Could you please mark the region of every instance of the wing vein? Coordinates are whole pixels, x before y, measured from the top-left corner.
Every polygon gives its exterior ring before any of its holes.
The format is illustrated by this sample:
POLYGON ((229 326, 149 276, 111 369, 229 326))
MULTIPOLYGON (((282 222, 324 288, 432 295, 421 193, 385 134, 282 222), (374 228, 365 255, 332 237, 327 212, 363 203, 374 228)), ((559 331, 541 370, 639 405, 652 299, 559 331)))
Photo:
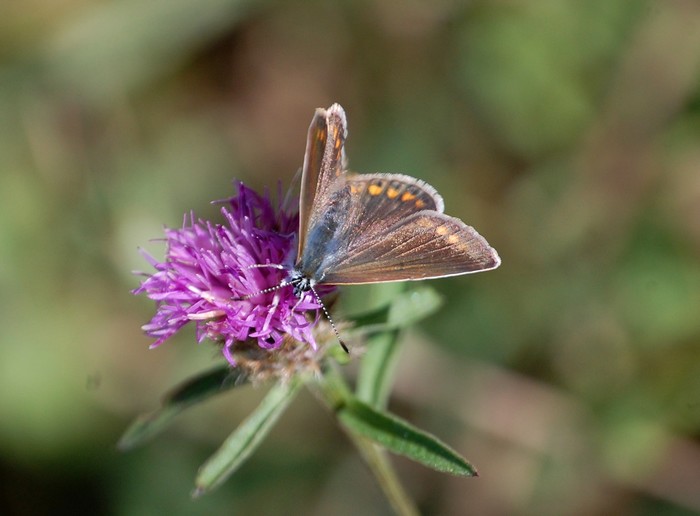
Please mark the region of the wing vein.
MULTIPOLYGON (((379 240, 366 247, 361 248, 361 250, 355 250, 356 252, 352 254, 348 253, 347 257, 339 261, 338 264, 339 265, 343 264, 351 260, 357 260, 358 257, 374 248, 385 244, 382 240, 379 240)), ((422 235, 414 235, 398 246, 392 249, 393 250, 408 245, 412 241, 421 236, 422 235)))

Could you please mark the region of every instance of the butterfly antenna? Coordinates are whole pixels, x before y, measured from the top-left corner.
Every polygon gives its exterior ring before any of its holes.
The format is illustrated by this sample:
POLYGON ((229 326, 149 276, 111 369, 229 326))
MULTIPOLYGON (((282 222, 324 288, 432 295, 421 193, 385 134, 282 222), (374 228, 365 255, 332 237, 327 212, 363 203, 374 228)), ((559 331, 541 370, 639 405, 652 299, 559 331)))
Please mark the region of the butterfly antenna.
POLYGON ((335 334, 341 346, 346 353, 349 354, 349 349, 341 338, 339 333, 325 305, 316 291, 312 285, 310 289, 318 301, 335 334))
MULTIPOLYGON (((230 299, 233 301, 238 301, 247 300, 254 297, 271 292, 278 290, 291 284, 283 280, 281 283, 275 286, 271 287, 249 294, 239 297, 234 297, 230 299)), ((246 269, 259 268, 268 268, 285 269, 284 265, 276 264, 252 264, 254 265, 247 266, 246 269)))
POLYGON ((229 299, 232 301, 238 301, 247 300, 257 296, 278 290, 286 286, 290 285, 290 283, 283 282, 275 286, 271 287, 249 294, 239 297, 233 297, 229 299))
MULTIPOLYGON (((349 354, 349 350, 347 346, 340 336, 339 332, 330 315, 325 305, 316 291, 312 286, 310 289, 319 303, 335 334, 341 346, 345 352, 349 354)), ((275 286, 267 288, 251 294, 248 294, 244 296, 231 298, 232 301, 240 301, 245 300, 264 294, 275 291, 292 284, 287 281, 282 281, 281 283, 275 286)), ((285 269, 284 265, 276 264, 254 264, 245 268, 270 268, 285 269)))

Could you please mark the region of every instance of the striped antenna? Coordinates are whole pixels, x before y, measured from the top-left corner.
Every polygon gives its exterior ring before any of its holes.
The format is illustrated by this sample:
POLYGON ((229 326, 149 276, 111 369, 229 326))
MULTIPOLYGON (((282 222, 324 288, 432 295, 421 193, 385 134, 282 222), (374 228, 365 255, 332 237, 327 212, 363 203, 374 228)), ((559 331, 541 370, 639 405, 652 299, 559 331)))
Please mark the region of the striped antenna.
POLYGON ((341 338, 339 333, 325 305, 316 291, 313 286, 310 286, 310 290, 314 295, 319 303, 333 330, 341 346, 346 353, 349 354, 349 349, 341 338))
MULTIPOLYGON (((349 350, 346 344, 341 338, 338 330, 319 294, 316 291, 313 286, 309 285, 309 288, 320 305, 322 310, 329 322, 333 331, 336 336, 339 343, 344 351, 349 355, 349 350)), ((283 280, 281 283, 275 286, 264 289, 257 292, 240 297, 230 299, 233 301, 239 301, 246 300, 264 294, 278 290, 284 287, 294 285, 291 283, 283 280)), ((279 264, 255 264, 247 267, 248 268, 262 268, 269 267, 284 270, 285 267, 279 264)))

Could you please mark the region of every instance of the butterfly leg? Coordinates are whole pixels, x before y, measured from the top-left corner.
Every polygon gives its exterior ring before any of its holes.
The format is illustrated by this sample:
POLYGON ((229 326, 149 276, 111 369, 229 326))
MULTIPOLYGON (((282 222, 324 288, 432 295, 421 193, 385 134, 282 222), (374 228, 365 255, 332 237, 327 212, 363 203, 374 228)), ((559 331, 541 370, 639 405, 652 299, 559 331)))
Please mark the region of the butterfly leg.
POLYGON ((303 293, 300 297, 299 295, 297 302, 294 305, 292 309, 292 312, 295 312, 298 307, 302 302, 304 298, 304 297, 303 293))

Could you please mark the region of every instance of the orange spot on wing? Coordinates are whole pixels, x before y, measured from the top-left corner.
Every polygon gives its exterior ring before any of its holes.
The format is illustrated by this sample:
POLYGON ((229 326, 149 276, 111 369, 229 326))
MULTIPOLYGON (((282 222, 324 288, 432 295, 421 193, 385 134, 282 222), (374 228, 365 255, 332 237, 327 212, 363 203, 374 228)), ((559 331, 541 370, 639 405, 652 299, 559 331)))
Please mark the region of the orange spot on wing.
POLYGON ((425 202, 419 199, 417 201, 416 199, 415 206, 420 209, 422 209, 424 206, 425 208, 425 202))
POLYGON ((368 187, 368 191, 371 195, 375 196, 378 195, 382 192, 382 188, 380 186, 376 185, 371 185, 368 187))
POLYGON ((399 191, 393 188, 389 187, 387 190, 386 194, 388 198, 393 199, 397 197, 399 195, 399 191))
POLYGON ((416 196, 413 194, 409 192, 406 192, 402 195, 401 200, 404 201, 409 201, 415 199, 416 196))

